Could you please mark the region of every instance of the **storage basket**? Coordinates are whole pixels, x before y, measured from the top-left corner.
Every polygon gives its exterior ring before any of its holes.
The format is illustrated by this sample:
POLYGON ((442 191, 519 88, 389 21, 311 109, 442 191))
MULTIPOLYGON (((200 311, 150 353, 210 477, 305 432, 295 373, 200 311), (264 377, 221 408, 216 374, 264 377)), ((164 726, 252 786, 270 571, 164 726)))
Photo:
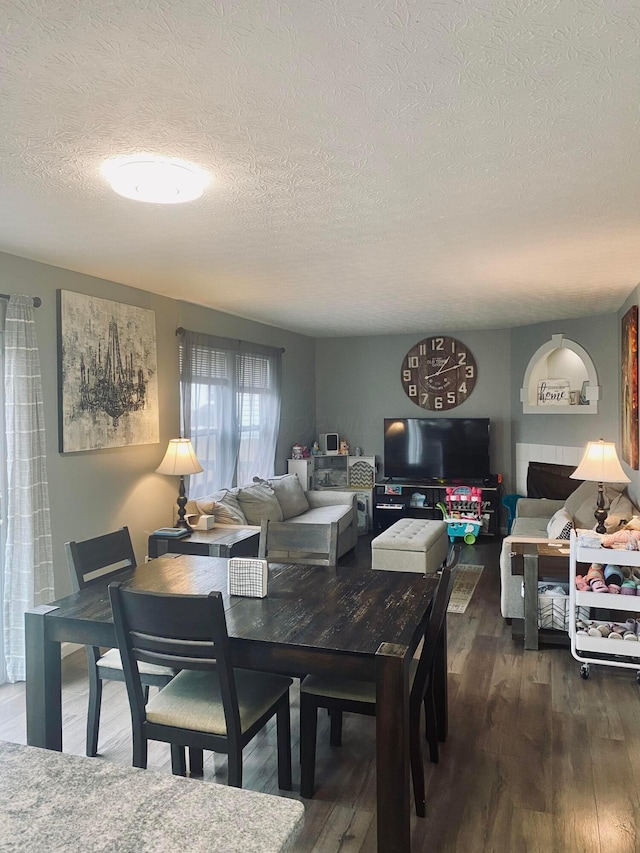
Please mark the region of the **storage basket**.
MULTIPOLYGON (((568 590, 570 586, 566 583, 551 583, 538 582, 538 627, 544 629, 553 629, 568 632, 570 615, 569 599, 568 590), (551 587, 562 587, 566 594, 562 596, 545 594, 551 587)), ((576 618, 589 620, 589 608, 576 608, 576 618)))

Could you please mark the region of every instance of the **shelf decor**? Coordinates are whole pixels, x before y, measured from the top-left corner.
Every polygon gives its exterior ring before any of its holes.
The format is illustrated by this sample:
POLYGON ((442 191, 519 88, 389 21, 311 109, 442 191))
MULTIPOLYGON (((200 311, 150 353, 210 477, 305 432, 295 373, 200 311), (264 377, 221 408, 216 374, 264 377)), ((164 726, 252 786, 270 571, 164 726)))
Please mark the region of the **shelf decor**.
POLYGON ((638 306, 634 305, 623 316, 621 326, 621 387, 622 391, 621 408, 621 452, 623 460, 634 470, 638 470, 639 462, 639 434, 638 397, 638 306))
POLYGON ((541 345, 531 357, 526 369, 520 394, 523 413, 551 415, 562 414, 596 414, 598 410, 598 401, 600 397, 600 389, 594 364, 585 349, 577 343, 568 339, 563 334, 553 334, 550 340, 541 345))
POLYGON ((61 453, 76 452, 159 442, 159 430, 155 314, 150 310, 69 291, 58 290, 58 326, 59 449, 61 453))

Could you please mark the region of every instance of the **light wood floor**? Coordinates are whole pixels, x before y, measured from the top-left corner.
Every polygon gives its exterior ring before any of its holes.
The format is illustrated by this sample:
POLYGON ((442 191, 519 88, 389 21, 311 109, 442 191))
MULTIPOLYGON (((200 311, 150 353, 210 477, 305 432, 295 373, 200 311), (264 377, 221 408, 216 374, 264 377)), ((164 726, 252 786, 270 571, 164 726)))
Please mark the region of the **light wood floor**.
MULTIPOLYGON (((639 690, 632 671, 593 666, 588 682, 579 678, 579 667, 567 648, 544 647, 540 652, 523 652, 521 644, 514 643, 499 611, 498 545, 493 542, 464 548, 461 561, 486 565, 471 604, 464 615, 449 615, 450 735, 437 766, 426 763, 428 818, 412 818, 412 849, 421 853, 493 851, 500 853, 622 853, 640 850, 640 721, 639 690)), ((313 800, 305 800, 306 824, 295 850, 351 853, 375 851, 375 796, 374 719, 346 715, 343 746, 339 749, 329 748, 327 718, 321 713, 318 745, 317 792, 313 800)), ((84 754, 86 699, 86 676, 83 651, 65 658, 63 701, 65 751, 84 754)), ((105 688, 98 760, 130 763, 129 711, 123 685, 110 683, 105 688)), ((277 794, 274 727, 270 727, 250 745, 244 752, 244 787, 277 794)), ((0 686, 0 739, 25 743, 24 685, 0 686)), ((205 763, 205 779, 226 783, 226 759, 209 755, 205 763)), ((148 767, 170 773, 168 747, 153 743, 148 767)), ((296 757, 298 702, 294 689, 292 716, 293 750, 296 757)), ((362 537, 353 560, 368 560, 368 540, 362 537)), ((299 786, 299 767, 294 760, 294 789, 299 786)))

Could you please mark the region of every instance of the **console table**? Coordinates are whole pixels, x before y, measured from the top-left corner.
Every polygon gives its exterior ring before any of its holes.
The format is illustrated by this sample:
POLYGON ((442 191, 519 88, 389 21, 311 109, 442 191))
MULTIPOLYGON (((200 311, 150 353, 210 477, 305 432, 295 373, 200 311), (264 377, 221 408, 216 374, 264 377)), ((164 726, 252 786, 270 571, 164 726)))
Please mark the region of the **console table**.
MULTIPOLYGON (((437 506, 438 502, 445 502, 447 486, 460 484, 447 482, 425 483, 388 480, 376 483, 374 489, 373 512, 374 532, 379 533, 401 518, 417 518, 442 520, 442 514, 437 506)), ((467 485, 482 485, 482 527, 479 535, 497 537, 500 531, 500 506, 501 486, 497 484, 480 484, 470 481, 467 485)))
POLYGON ((259 543, 260 529, 253 527, 231 527, 222 525, 206 531, 195 530, 188 536, 180 539, 153 535, 148 538, 148 557, 155 558, 170 553, 188 554, 197 556, 228 557, 257 556, 259 543))
MULTIPOLYGON (((569 645, 569 635, 559 629, 538 629, 538 581, 540 577, 550 577, 566 582, 569 577, 569 549, 568 542, 556 545, 545 542, 513 542, 512 575, 523 575, 524 587, 524 650, 537 650, 540 642, 562 645, 569 645)), ((512 636, 519 637, 522 631, 521 620, 514 619, 512 625, 512 636)))

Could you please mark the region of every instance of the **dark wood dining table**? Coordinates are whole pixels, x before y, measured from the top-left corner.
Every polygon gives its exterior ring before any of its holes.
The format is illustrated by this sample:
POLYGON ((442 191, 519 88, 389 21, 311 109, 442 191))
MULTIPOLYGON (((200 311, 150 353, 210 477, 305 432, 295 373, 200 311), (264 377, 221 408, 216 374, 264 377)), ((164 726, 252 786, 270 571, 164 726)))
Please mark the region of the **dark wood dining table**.
MULTIPOLYGON (((187 555, 166 555, 128 572, 129 583, 138 588, 178 594, 205 594, 214 589, 222 590, 234 666, 265 671, 285 671, 291 674, 326 673, 375 680, 377 701, 376 730, 377 832, 378 850, 387 853, 410 850, 410 803, 408 710, 410 661, 423 635, 438 579, 415 574, 346 567, 335 568, 276 564, 269 566, 268 595, 265 599, 227 596, 227 559, 187 555)), ((61 641, 114 648, 116 642, 106 584, 97 583, 61 599, 35 608, 25 614, 27 672, 26 676, 27 744, 62 751, 61 678, 61 641)), ((446 703, 446 638, 439 651, 440 701, 446 703)))

